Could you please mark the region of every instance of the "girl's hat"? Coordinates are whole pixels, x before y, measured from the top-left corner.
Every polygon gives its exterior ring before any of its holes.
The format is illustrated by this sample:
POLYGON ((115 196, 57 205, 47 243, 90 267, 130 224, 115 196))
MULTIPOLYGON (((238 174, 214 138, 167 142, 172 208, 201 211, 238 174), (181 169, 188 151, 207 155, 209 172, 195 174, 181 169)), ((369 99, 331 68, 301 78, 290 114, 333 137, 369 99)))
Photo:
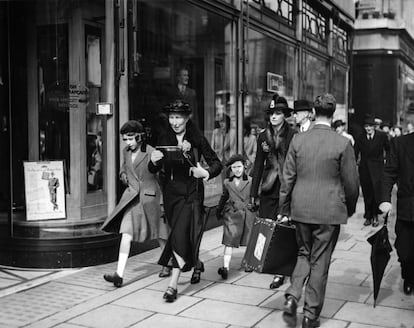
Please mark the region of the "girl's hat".
POLYGON ((285 116, 285 117, 289 117, 291 115, 292 109, 288 105, 286 98, 285 98, 281 96, 274 95, 272 99, 266 112, 270 114, 277 110, 281 110, 285 116))
POLYGON ((233 164, 238 161, 241 161, 245 165, 246 159, 243 155, 239 154, 233 154, 229 159, 226 164, 227 167, 229 167, 233 164))

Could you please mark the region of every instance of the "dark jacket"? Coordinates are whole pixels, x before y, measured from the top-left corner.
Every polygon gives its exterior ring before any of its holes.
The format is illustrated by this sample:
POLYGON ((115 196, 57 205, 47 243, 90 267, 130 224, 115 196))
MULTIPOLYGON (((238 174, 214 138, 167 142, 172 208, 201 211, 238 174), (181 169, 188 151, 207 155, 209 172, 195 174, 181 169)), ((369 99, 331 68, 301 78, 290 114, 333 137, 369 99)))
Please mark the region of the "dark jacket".
POLYGON ((274 140, 271 140, 271 126, 267 127, 264 131, 260 133, 257 139, 257 150, 253 168, 251 173, 252 179, 251 197, 257 197, 259 193, 259 188, 262 181, 266 181, 267 178, 272 171, 278 176, 282 175, 281 169, 271 158, 272 156, 276 157, 281 161, 277 164, 284 162, 289 145, 296 131, 291 128, 287 122, 284 122, 282 127, 283 131, 281 134, 283 140, 277 150, 274 140), (268 152, 264 150, 263 143, 266 142, 270 147, 270 151, 268 152))
POLYGON ((381 200, 384 202, 391 202, 391 192, 394 184, 397 183, 398 188, 397 197, 397 219, 400 220, 414 222, 414 134, 409 134, 393 139, 390 154, 386 165, 384 171, 382 194, 381 200))
MULTIPOLYGON (((198 250, 204 223, 203 209, 204 191, 204 187, 202 179, 197 179, 189 175, 191 166, 195 165, 203 157, 208 166, 209 178, 213 178, 219 175, 222 168, 222 164, 204 136, 199 133, 190 120, 187 124, 186 133, 183 140, 187 141, 191 144, 191 148, 187 153, 189 158, 185 158, 181 152, 176 153, 173 155, 167 153, 164 158, 154 165, 150 162, 150 171, 155 172, 163 169, 163 177, 161 182, 163 194, 164 206, 165 215, 171 229, 170 235, 159 261, 160 265, 178 267, 178 263, 174 262, 173 251, 183 258, 185 262, 185 266, 181 268, 184 272, 192 268, 195 264, 198 258, 198 250)), ((178 144, 175 134, 171 129, 167 129, 163 135, 158 139, 158 145, 163 146, 174 146, 178 144)))

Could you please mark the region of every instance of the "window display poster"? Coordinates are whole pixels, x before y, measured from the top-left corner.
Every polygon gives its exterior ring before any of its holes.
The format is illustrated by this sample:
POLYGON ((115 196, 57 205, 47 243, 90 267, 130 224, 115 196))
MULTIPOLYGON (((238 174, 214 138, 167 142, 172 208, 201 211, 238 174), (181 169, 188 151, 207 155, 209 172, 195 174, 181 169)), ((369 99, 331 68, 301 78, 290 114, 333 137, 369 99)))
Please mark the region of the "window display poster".
POLYGON ((24 165, 25 191, 26 203, 26 209, 27 221, 58 219, 66 218, 64 171, 63 161, 53 161, 31 162, 26 161, 24 165))

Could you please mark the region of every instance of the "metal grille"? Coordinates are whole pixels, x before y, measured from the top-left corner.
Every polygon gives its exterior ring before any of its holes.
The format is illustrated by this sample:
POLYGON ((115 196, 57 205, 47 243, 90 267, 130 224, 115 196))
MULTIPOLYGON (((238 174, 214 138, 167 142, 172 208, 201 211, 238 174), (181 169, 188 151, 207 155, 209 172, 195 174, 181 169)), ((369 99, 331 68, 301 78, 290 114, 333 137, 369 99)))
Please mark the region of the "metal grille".
POLYGON ((303 23, 303 29, 306 35, 311 37, 317 41, 323 44, 327 44, 327 19, 320 13, 314 9, 307 3, 303 1, 303 11, 302 15, 303 23))
POLYGON ((336 25, 333 25, 333 47, 334 55, 338 55, 344 58, 345 58, 347 53, 348 47, 348 36, 347 32, 336 25))
POLYGON ((294 11, 294 0, 253 0, 253 3, 254 2, 261 5, 261 6, 271 10, 279 16, 285 19, 288 23, 288 24, 292 25, 294 21, 293 13, 294 11))

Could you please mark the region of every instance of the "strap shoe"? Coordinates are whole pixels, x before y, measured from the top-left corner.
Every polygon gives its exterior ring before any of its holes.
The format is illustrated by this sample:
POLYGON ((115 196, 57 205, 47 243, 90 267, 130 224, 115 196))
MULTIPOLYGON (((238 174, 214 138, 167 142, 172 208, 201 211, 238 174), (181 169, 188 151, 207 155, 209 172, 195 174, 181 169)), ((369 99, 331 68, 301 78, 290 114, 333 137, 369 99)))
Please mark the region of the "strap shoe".
POLYGON ((111 282, 113 283, 115 287, 121 287, 123 283, 123 278, 119 276, 115 271, 113 274, 104 274, 104 278, 106 281, 111 282))

